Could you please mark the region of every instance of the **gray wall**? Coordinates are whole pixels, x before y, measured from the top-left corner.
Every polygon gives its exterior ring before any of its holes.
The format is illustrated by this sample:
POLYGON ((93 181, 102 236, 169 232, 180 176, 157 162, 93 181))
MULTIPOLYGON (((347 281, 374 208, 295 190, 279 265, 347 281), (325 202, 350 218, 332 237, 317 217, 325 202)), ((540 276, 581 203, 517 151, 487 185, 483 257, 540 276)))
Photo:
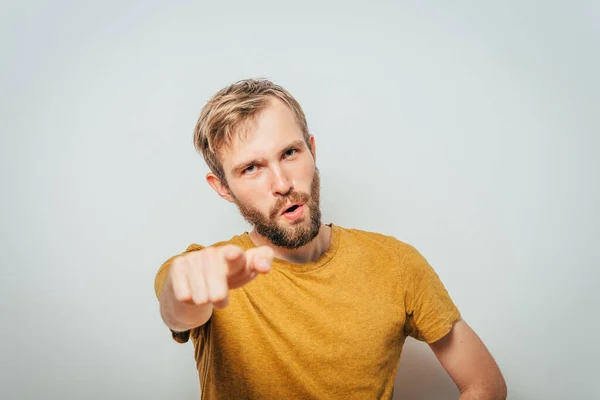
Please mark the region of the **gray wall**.
MULTIPOLYGON (((240 78, 267 76, 289 89, 303 105, 318 146, 318 165, 322 173, 324 222, 388 233, 417 247, 437 270, 465 317, 487 344, 506 375, 511 399, 590 399, 600 395, 597 373, 598 345, 599 219, 600 79, 600 14, 598 2, 361 2, 236 2, 14 2, 1 6, 0 34, 2 61, 0 66, 1 262, 0 397, 8 399, 152 399, 197 398, 199 393, 191 346, 175 344, 160 320, 153 290, 154 273, 165 259, 194 243, 208 244, 248 229, 234 207, 220 199, 203 180, 207 169, 192 147, 192 130, 203 103, 219 88, 240 78)), ((426 346, 409 339, 399 367, 397 399, 447 399, 458 393, 426 346)))

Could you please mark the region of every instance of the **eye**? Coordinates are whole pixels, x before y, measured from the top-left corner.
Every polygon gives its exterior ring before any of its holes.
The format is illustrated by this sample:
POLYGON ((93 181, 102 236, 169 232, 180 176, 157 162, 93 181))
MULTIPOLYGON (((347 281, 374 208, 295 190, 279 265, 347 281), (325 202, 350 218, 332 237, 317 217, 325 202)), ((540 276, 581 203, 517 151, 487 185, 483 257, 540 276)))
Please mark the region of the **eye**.
POLYGON ((295 154, 298 150, 294 148, 287 150, 284 154, 285 157, 289 157, 295 154))
POLYGON ((256 169, 256 164, 255 166, 254 164, 247 167, 243 170, 242 169, 242 174, 248 174, 254 172, 256 169))

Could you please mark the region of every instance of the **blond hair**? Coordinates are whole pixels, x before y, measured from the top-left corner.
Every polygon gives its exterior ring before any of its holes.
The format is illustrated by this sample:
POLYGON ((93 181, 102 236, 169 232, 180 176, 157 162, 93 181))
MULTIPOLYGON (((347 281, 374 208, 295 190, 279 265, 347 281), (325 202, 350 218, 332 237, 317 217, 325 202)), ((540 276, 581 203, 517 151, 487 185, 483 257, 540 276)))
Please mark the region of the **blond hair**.
POLYGON ((222 182, 226 184, 225 174, 219 158, 219 151, 225 146, 230 145, 234 134, 238 134, 256 117, 265 109, 273 98, 283 101, 294 114, 295 118, 301 129, 306 143, 311 150, 310 138, 304 113, 300 105, 286 89, 266 79, 246 79, 234 83, 220 90, 211 98, 203 108, 194 130, 194 145, 197 151, 201 153, 209 168, 222 182))

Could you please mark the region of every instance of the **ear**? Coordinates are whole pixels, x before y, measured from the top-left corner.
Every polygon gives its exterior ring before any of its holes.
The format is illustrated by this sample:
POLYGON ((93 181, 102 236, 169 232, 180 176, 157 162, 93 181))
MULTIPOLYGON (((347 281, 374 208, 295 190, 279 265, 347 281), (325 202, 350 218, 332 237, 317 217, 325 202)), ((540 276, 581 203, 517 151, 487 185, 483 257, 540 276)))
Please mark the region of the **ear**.
POLYGON ((213 173, 209 172, 206 176, 206 180, 208 184, 212 187, 219 196, 228 201, 233 203, 234 199, 230 191, 226 185, 213 173))
POLYGON ((312 135, 310 135, 310 140, 312 152, 313 158, 316 162, 316 152, 315 137, 312 135))

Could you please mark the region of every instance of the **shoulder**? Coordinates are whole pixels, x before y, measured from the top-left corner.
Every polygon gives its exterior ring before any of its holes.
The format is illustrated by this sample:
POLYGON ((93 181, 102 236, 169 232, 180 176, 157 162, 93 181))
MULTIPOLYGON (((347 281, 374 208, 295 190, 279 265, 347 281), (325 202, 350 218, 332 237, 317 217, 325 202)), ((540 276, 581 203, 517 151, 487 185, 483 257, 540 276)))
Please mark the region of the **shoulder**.
POLYGON ((396 253, 406 251, 406 248, 411 246, 400 240, 393 235, 389 234, 361 229, 336 226, 340 231, 340 235, 344 242, 363 247, 373 247, 379 249, 385 249, 396 253))
POLYGON ((389 261, 395 260, 395 263, 406 273, 410 272, 412 273, 417 272, 428 262, 423 255, 411 244, 398 238, 394 235, 361 229, 336 226, 340 233, 340 246, 351 253, 354 252, 359 252, 364 255, 383 258, 389 261), (407 271, 415 268, 418 271, 407 271))
POLYGON ((338 227, 339 233, 339 249, 345 254, 352 258, 361 259, 368 259, 371 263, 378 264, 383 264, 391 266, 398 265, 400 260, 398 251, 398 247, 400 242, 397 238, 389 234, 362 229, 342 227, 338 227))

